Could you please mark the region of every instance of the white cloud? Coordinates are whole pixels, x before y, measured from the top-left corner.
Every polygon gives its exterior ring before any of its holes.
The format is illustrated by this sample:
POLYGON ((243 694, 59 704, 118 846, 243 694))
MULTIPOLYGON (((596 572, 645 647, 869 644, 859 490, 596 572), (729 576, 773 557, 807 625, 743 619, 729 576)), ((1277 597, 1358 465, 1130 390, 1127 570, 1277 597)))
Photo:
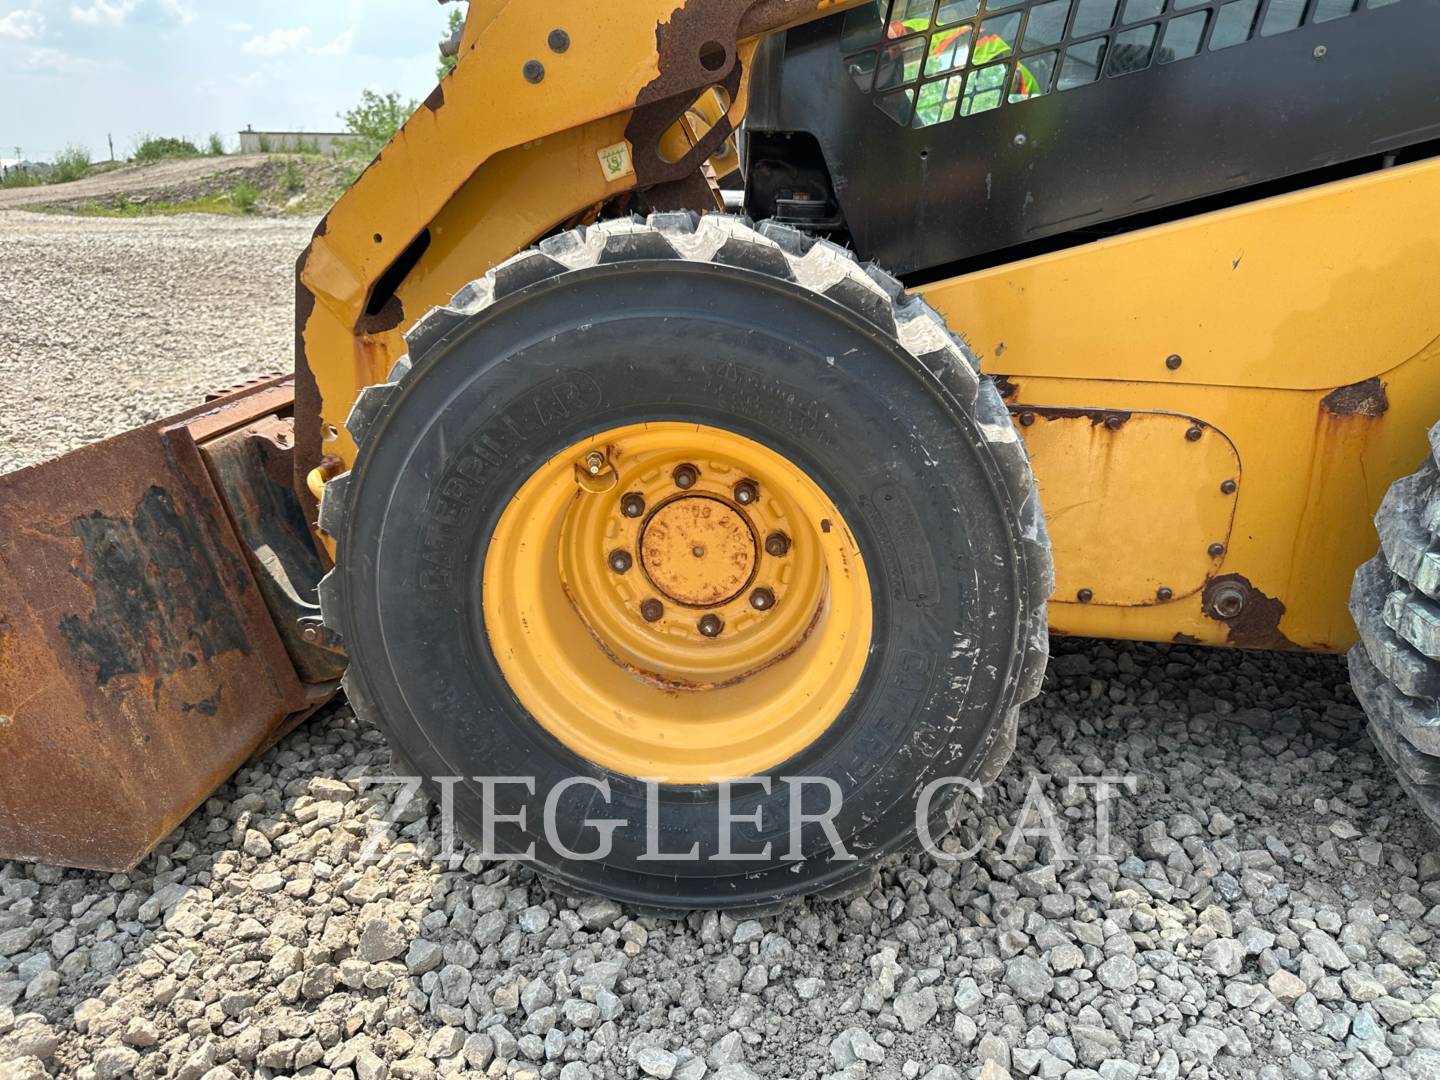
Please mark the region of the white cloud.
POLYGON ((307 50, 310 54, 318 56, 340 56, 350 54, 354 36, 354 28, 342 32, 329 42, 322 46, 312 47, 307 50))
POLYGON ((74 3, 70 9, 71 18, 78 23, 91 26, 116 26, 126 22, 138 13, 148 21, 187 24, 195 20, 196 16, 189 0, 91 0, 87 7, 74 3))
POLYGON ((125 21, 136 6, 137 0, 95 0, 87 7, 73 5, 70 9, 71 18, 77 22, 87 25, 117 25, 125 21))
POLYGON ((228 22, 225 26, 226 31, 234 33, 247 33, 254 29, 251 23, 242 21, 228 22))
POLYGON ((268 33, 255 36, 244 43, 241 47, 242 51, 248 54, 262 56, 274 56, 297 49, 308 39, 310 32, 309 27, 299 27, 291 29, 275 29, 268 33))
POLYGON ((10 38, 20 40, 28 40, 38 37, 44 32, 45 22, 43 14, 33 8, 13 11, 0 18, 0 38, 10 38))
POLYGON ((22 58, 20 64, 21 70, 32 73, 45 74, 74 75, 92 71, 98 66, 93 60, 72 55, 55 48, 43 47, 31 47, 22 58))
POLYGON ((195 20, 196 16, 188 0, 161 0, 160 5, 163 11, 173 19, 182 24, 187 24, 195 20))

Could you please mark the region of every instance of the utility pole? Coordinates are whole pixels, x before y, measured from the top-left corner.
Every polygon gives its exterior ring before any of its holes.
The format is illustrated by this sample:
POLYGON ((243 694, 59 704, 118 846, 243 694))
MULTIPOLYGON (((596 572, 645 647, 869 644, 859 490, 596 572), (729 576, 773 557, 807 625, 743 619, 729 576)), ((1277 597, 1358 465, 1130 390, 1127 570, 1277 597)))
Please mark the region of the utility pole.
POLYGON ((113 143, 113 136, 107 133, 107 140, 109 148, 109 160, 113 162, 115 158, 113 143))

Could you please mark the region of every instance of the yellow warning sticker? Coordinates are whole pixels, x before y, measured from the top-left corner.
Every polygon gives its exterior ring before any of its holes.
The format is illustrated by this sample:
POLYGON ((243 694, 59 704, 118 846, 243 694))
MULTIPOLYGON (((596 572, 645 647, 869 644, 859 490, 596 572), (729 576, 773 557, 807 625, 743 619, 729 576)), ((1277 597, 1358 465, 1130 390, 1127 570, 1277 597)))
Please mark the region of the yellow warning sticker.
POLYGON ((597 155, 607 182, 613 182, 633 174, 630 145, 626 140, 598 150, 597 155))

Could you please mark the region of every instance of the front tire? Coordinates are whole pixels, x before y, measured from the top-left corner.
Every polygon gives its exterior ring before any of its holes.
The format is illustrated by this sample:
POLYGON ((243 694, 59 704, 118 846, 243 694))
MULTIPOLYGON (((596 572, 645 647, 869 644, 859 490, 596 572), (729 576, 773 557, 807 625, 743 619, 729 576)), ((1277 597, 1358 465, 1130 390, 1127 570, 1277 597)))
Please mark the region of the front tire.
MULTIPOLYGON (((681 212, 561 234, 503 264, 417 323, 389 384, 364 390, 348 423, 360 449, 353 470, 326 486, 321 525, 337 539, 337 568, 321 586, 324 614, 350 650, 345 687, 355 710, 384 730, 398 759, 438 791, 437 777, 534 777, 536 791, 525 822, 488 820, 485 788, 473 778, 453 785, 459 829, 508 853, 533 852, 538 868, 567 886, 651 908, 765 908, 792 894, 841 891, 914 839, 917 793, 943 776, 990 780, 1013 750, 1019 705, 1037 693, 1046 658, 1045 600, 1051 590, 1049 547, 1027 459, 997 392, 932 309, 839 248, 786 228, 681 212), (793 505, 834 506, 801 529, 843 563, 842 539, 850 538, 863 573, 867 623, 847 614, 838 630, 870 626, 857 664, 814 684, 809 644, 775 654, 742 680, 697 679, 677 690, 674 673, 643 671, 631 698, 614 697, 627 642, 607 641, 604 618, 586 619, 570 582, 547 607, 543 579, 508 584, 563 561, 569 518, 518 532, 504 517, 538 474, 575 469, 576 499, 618 500, 657 468, 623 472, 627 454, 607 441, 646 425, 723 433, 732 449, 712 453, 714 471, 742 476, 747 443, 786 464, 752 466, 774 478, 790 467, 820 495, 793 505), (759 825, 722 829, 719 785, 692 769, 677 783, 645 783, 676 768, 667 748, 676 740, 709 746, 702 719, 750 720, 764 702, 811 700, 828 710, 794 746, 781 739, 805 714, 782 714, 773 739, 787 748, 779 760, 714 753, 716 778, 743 769, 770 782, 732 788, 731 820, 759 813, 759 825), (854 860, 831 860, 832 835, 816 827, 791 851, 787 776, 831 780, 842 796, 832 824, 854 860), (581 466, 597 445, 625 482, 594 494, 581 466), (568 717, 534 686, 559 668, 577 691, 568 717), (592 820, 620 820, 603 861, 566 855, 600 842, 592 820), (556 831, 539 820, 546 791, 581 777, 557 802, 556 831), (520 563, 490 549, 500 543, 542 545, 541 557, 520 563), (559 628, 549 637, 527 636, 537 618, 559 628), (508 633, 504 613, 534 600, 508 633), (696 845, 700 859, 654 858, 696 845), (659 845, 648 833, 652 800, 658 808, 659 845), (621 700, 617 718, 587 702, 621 700), (659 719, 639 737, 646 709, 659 719)), ((677 664, 698 654, 677 623, 655 647, 677 640, 677 664)), ((622 508, 617 510, 605 544, 626 543, 622 508)), ((639 593, 617 599, 619 620, 638 612, 639 593)), ((825 809, 814 787, 800 794, 806 814, 825 809)), ((957 789, 948 786, 931 806, 937 822, 957 789)), ((633 617, 624 632, 631 645, 646 628, 633 617)), ((723 513, 747 516, 744 498, 723 513)))

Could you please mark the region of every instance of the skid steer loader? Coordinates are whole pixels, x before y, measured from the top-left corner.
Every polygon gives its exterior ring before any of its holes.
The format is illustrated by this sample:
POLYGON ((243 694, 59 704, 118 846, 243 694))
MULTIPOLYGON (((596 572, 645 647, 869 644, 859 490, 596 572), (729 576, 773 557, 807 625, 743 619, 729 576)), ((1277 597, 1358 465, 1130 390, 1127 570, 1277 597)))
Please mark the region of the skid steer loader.
POLYGON ((1375 740, 1429 815, 1440 818, 1440 502, 1427 429, 1440 415, 1440 77, 1433 62, 1440 12, 1434 0, 693 0, 473 0, 450 73, 321 223, 297 265, 294 375, 236 389, 175 417, 0 479, 0 855, 119 871, 135 864, 242 762, 338 692, 387 735, 399 774, 416 776, 487 851, 527 857, 563 886, 654 907, 756 907, 795 893, 839 894, 942 818, 961 781, 988 782, 1012 751, 1020 706, 1039 691, 1049 633, 1349 654, 1375 740), (718 179, 740 170, 743 213, 726 213, 718 179))

